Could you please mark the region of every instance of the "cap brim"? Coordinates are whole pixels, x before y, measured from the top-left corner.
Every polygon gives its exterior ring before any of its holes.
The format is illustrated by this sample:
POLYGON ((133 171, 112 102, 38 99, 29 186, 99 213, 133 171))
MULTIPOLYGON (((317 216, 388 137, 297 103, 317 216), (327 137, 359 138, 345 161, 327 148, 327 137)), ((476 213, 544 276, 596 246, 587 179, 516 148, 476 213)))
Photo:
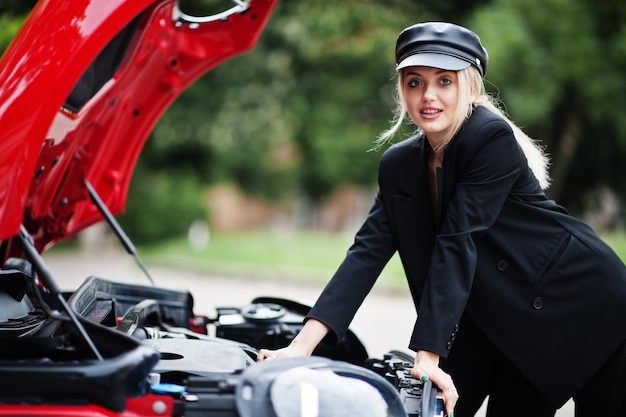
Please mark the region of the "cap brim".
POLYGON ((420 53, 411 55, 402 60, 396 67, 396 72, 404 68, 415 66, 422 66, 436 68, 453 71, 458 71, 469 67, 471 64, 467 61, 449 55, 433 53, 420 53))

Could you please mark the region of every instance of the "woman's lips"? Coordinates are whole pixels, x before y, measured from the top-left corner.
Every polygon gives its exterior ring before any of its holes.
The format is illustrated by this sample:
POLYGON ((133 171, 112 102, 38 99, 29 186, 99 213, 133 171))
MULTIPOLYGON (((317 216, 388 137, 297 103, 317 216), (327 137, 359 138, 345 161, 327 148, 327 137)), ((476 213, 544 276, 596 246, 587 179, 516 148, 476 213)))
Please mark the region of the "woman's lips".
POLYGON ((422 118, 427 119, 435 119, 441 114, 442 110, 430 108, 420 109, 420 114, 422 118))

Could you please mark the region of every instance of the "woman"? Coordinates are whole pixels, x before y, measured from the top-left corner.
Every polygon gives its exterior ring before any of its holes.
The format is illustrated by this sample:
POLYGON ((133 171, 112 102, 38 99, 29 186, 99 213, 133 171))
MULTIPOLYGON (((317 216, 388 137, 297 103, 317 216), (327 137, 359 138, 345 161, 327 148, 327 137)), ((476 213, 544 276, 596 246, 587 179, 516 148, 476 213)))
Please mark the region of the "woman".
POLYGON ((546 198, 543 189, 548 186, 547 159, 538 146, 505 117, 484 92, 483 80, 489 58, 477 35, 458 25, 430 22, 409 27, 399 34, 396 47, 399 102, 399 114, 392 128, 381 136, 381 144, 397 131, 407 113, 422 132, 416 136, 390 147, 382 156, 379 169, 379 193, 347 256, 311 311, 301 332, 288 347, 275 351, 261 350, 258 359, 309 355, 321 340, 331 343, 341 337, 378 276, 395 251, 399 252, 418 315, 408 347, 416 352, 412 375, 423 380, 430 379, 442 389, 448 416, 473 416, 489 395, 488 416, 552 416, 570 397, 575 399, 578 416, 625 416, 626 408, 626 267, 589 227, 546 198))

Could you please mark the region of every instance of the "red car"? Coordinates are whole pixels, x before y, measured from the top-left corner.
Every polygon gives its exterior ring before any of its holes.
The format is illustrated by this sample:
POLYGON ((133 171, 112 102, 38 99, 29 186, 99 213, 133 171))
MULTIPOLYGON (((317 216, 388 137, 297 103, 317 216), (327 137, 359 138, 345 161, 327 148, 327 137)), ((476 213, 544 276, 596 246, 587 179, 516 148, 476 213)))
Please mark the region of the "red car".
POLYGON ((0 61, 0 273, 0 416, 263 416, 324 415, 324 410, 366 407, 370 413, 372 405, 363 398, 382 399, 385 415, 404 416, 419 409, 422 416, 436 415, 425 409, 435 402, 430 388, 408 377, 411 358, 395 352, 380 360, 368 358, 365 348, 351 331, 339 346, 320 346, 313 358, 256 363, 256 349, 284 345, 299 329, 308 307, 288 300, 261 298, 242 308, 217 308, 218 317, 211 319, 194 316, 192 294, 154 287, 90 278, 70 294, 63 293, 40 255, 46 248, 106 219, 131 254, 135 250, 113 217, 123 211, 133 170, 146 139, 162 114, 187 86, 219 64, 254 47, 278 0, 233 0, 232 8, 212 16, 197 18, 183 14, 174 0, 40 0, 0 61), (357 405, 331 391, 332 384, 345 387, 347 381, 366 394, 357 405), (216 338, 206 334, 208 324, 216 326, 216 338))

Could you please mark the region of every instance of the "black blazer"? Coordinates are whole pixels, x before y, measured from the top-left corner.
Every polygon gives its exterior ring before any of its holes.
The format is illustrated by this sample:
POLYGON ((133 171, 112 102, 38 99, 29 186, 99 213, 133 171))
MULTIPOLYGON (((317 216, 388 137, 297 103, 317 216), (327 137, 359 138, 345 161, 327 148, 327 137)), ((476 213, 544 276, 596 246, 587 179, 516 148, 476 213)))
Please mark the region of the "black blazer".
POLYGON ((575 394, 626 337, 626 267, 615 254, 586 224, 572 217, 561 207, 546 197, 529 168, 525 157, 506 121, 482 107, 477 107, 468 121, 446 148, 443 167, 438 170, 439 216, 434 215, 428 184, 428 159, 431 149, 423 134, 390 147, 382 156, 379 169, 379 190, 373 206, 346 257, 308 315, 325 323, 331 330, 330 338, 341 338, 356 312, 387 262, 398 250, 418 315, 408 348, 433 352, 445 358, 449 352, 462 315, 469 315, 501 351, 555 404, 562 404, 575 394))

